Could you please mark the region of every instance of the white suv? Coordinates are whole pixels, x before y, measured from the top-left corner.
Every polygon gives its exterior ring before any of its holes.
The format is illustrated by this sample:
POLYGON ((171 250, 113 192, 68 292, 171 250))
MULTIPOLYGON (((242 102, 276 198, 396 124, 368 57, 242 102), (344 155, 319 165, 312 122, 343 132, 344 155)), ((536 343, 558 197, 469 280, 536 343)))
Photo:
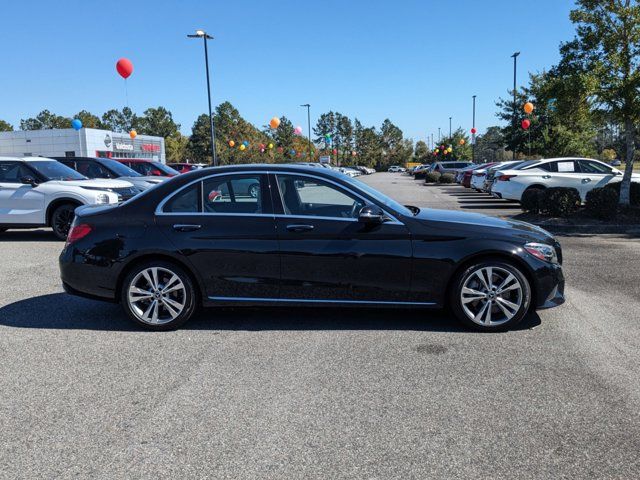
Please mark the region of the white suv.
MULTIPOLYGON (((598 160, 579 158, 554 158, 552 159, 526 161, 510 169, 500 169, 495 174, 495 181, 490 192, 497 197, 510 200, 521 201, 523 192, 528 189, 543 189, 553 187, 561 187, 576 188, 584 202, 587 192, 597 187, 602 187, 611 182, 619 182, 622 178, 622 172, 598 160)), ((640 181, 640 175, 632 174, 632 181, 640 181)))
POLYGON ((131 183, 117 180, 88 179, 74 170, 52 159, 37 157, 16 158, 12 157, 0 157, 0 232, 13 228, 30 228, 42 226, 51 226, 56 236, 61 239, 65 239, 74 216, 74 209, 81 205, 114 204, 132 197, 140 192, 131 183))

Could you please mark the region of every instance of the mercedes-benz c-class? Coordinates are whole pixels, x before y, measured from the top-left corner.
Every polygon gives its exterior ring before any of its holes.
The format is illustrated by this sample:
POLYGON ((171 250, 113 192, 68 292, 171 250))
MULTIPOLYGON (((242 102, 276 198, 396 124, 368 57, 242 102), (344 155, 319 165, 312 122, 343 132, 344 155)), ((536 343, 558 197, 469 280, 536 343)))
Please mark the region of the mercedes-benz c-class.
POLYGON ((67 293, 120 303, 132 321, 153 330, 174 329, 188 320, 199 307, 265 305, 447 308, 467 326, 486 331, 509 329, 521 321, 530 310, 555 306, 565 302, 561 246, 549 233, 526 223, 470 213, 404 206, 358 180, 330 170, 288 165, 242 165, 203 169, 180 175, 119 205, 78 208, 60 260, 61 277, 67 293), (247 184, 258 185, 253 194, 248 193, 247 184))

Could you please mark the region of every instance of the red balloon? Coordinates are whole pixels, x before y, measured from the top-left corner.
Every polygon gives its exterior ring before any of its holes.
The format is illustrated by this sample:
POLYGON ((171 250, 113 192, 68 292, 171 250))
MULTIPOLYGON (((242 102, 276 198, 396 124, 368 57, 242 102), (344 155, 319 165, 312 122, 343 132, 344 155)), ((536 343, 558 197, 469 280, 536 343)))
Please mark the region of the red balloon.
POLYGON ((333 149, 333 151, 332 151, 334 155, 337 155, 338 152, 337 149, 333 149))
POLYGON ((471 131, 472 134, 476 134, 477 132, 478 131, 474 128, 472 128, 471 131))
POLYGON ((125 79, 126 79, 132 74, 133 70, 133 64, 128 58, 122 58, 117 61, 116 65, 116 69, 119 74, 125 79))
POLYGON ((531 123, 529 119, 524 119, 521 123, 522 128, 525 130, 529 129, 531 123))

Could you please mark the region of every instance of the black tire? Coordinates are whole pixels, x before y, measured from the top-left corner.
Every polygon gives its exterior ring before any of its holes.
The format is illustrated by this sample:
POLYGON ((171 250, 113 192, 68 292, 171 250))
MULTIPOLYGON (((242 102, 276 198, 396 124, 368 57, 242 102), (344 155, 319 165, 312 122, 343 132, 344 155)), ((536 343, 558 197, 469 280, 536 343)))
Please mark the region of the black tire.
POLYGON ((66 240, 69 230, 74 218, 74 212, 77 207, 75 204, 68 203, 56 207, 51 216, 50 224, 54 234, 59 240, 66 240))
POLYGON ((529 310, 532 296, 530 283, 522 272, 520 267, 501 259, 495 259, 487 258, 474 263, 458 273, 453 280, 449 298, 450 309, 461 322, 468 327, 481 331, 503 331, 512 328, 523 320, 529 310), (502 282, 509 278, 509 274, 513 276, 513 280, 504 286, 505 291, 498 294, 496 289, 485 288, 486 283, 490 286, 499 287, 502 282), (476 272, 482 271, 486 281, 489 271, 483 269, 491 269, 493 279, 489 282, 482 282, 476 272), (475 313, 480 313, 487 302, 489 304, 480 317, 470 318, 475 313), (466 283, 467 287, 464 294, 467 301, 463 304, 463 288, 466 283), (471 292, 483 293, 487 296, 477 298, 476 294, 471 292), (512 287, 517 283, 521 289, 512 287), (509 304, 519 306, 515 309, 509 304), (513 314, 510 318, 506 312, 513 314), (478 300, 468 301, 474 298, 478 300))
POLYGON ((120 302, 124 310, 131 320, 148 330, 159 331, 173 330, 181 326, 191 318, 197 309, 197 295, 195 287, 190 277, 183 268, 173 263, 159 260, 138 264, 127 273, 122 283, 120 302), (143 272, 157 268, 158 287, 154 293, 154 297, 141 299, 133 305, 130 299, 130 288, 140 286, 140 281, 152 287, 145 279, 143 272), (157 291, 161 291, 163 286, 168 288, 177 284, 167 281, 174 274, 184 286, 184 290, 175 291, 159 296, 157 291), (148 308, 151 307, 150 314, 153 318, 153 300, 157 305, 157 314, 158 322, 153 322, 152 318, 146 322, 144 318, 148 308), (182 310, 174 317, 169 307, 178 303, 183 305, 182 310), (175 303, 168 304, 169 300, 175 303))

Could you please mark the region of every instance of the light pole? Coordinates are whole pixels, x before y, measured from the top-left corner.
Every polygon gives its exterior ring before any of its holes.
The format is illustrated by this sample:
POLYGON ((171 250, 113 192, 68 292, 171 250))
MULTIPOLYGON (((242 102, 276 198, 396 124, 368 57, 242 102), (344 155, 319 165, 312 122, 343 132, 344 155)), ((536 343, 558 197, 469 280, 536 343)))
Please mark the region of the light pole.
MULTIPOLYGON (((473 101, 473 105, 472 126, 472 130, 476 131, 475 130, 475 111, 476 99, 476 95, 472 96, 473 101)), ((472 133, 472 162, 475 162, 475 133, 472 133)))
POLYGON ((438 127, 438 140, 440 143, 441 139, 441 129, 442 128, 438 127))
POLYGON ((308 136, 309 156, 309 161, 312 161, 312 147, 311 138, 310 117, 310 104, 306 103, 308 104, 299 105, 302 107, 306 107, 307 108, 308 120, 308 136))
POLYGON ((449 139, 451 142, 452 134, 452 118, 450 115, 449 120, 449 139))
POLYGON ((517 58, 520 54, 520 52, 516 52, 511 56, 514 60, 513 85, 513 103, 514 101, 513 110, 513 139, 514 143, 513 144, 512 159, 515 160, 516 158, 516 146, 517 124, 517 109, 516 82, 517 62, 517 58))
POLYGON ((217 166, 217 161, 215 145, 215 135, 214 120, 212 114, 211 97, 210 80, 208 54, 207 41, 213 39, 213 37, 207 34, 204 30, 198 29, 195 34, 190 34, 186 36, 189 38, 202 38, 204 43, 205 61, 206 72, 207 88, 210 127, 212 150, 212 160, 213 166, 217 166))

